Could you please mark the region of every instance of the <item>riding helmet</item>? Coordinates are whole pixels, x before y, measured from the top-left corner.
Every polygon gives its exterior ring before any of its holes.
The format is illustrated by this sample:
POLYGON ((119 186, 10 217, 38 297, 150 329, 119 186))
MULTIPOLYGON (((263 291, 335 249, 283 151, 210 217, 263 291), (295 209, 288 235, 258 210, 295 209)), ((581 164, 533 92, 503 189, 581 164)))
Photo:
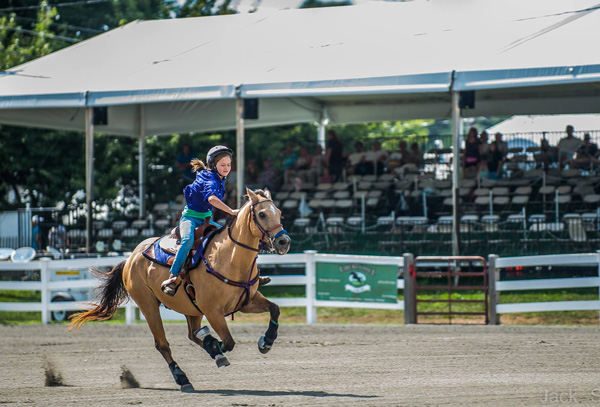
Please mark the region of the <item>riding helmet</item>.
POLYGON ((233 151, 227 147, 222 145, 218 145, 211 148, 207 154, 206 161, 207 166, 208 165, 209 169, 216 169, 216 163, 225 155, 233 156, 233 151))

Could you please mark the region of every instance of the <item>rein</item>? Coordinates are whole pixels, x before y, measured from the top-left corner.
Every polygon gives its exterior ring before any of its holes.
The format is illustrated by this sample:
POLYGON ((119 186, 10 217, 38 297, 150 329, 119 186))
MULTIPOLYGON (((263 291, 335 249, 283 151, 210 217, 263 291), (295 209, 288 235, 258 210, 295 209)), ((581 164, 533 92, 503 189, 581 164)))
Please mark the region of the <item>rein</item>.
MULTIPOLYGON (((282 224, 278 224, 266 230, 260 224, 256 218, 256 214, 254 210, 254 203, 250 203, 250 210, 252 214, 252 218, 248 222, 249 227, 252 220, 262 234, 258 248, 252 247, 234 239, 231 233, 231 226, 227 226, 228 232, 228 236, 234 244, 257 253, 251 265, 247 282, 241 282, 229 279, 211 267, 200 248, 200 255, 208 273, 214 276, 226 284, 237 287, 245 288, 233 311, 230 315, 232 315, 240 309, 247 305, 250 299, 250 288, 259 281, 260 272, 252 279, 252 271, 256 264, 259 252, 266 245, 265 236, 268 238, 268 243, 272 249, 275 238, 287 233, 282 224), (271 236, 269 232, 279 227, 283 229, 274 236, 271 236)), ((259 202, 259 203, 268 202, 273 202, 270 198, 259 202)))

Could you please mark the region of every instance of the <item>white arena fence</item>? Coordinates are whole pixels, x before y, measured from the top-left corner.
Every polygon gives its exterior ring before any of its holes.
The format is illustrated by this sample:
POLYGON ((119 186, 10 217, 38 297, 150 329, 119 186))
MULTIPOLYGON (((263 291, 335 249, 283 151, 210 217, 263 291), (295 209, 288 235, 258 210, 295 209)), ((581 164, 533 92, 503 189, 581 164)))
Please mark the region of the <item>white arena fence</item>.
MULTIPOLYGON (((505 304, 498 302, 499 293, 503 291, 596 287, 600 290, 600 250, 599 253, 517 257, 502 258, 490 254, 488 271, 489 275, 490 320, 492 324, 499 323, 499 314, 507 313, 528 312, 585 310, 600 310, 600 300, 582 301, 565 301, 505 304), (525 267, 545 265, 560 266, 596 266, 599 271, 599 277, 584 277, 499 281, 500 269, 519 266, 525 267)), ((404 291, 404 278, 410 278, 409 268, 412 264, 413 255, 407 254, 401 257, 322 254, 315 251, 307 251, 299 254, 277 255, 259 255, 258 265, 295 265, 305 270, 305 274, 293 275, 271 275, 272 281, 269 286, 305 286, 305 297, 291 298, 271 298, 281 307, 306 307, 306 323, 312 324, 317 322, 316 307, 336 307, 404 310, 407 302, 413 300, 406 295, 403 302, 399 301, 395 303, 317 300, 316 289, 316 273, 317 263, 341 263, 397 266, 399 270, 396 288, 404 291)), ((91 291, 98 286, 99 280, 95 278, 84 278, 56 281, 50 279, 57 271, 86 270, 90 267, 113 267, 128 257, 123 256, 79 259, 57 260, 43 259, 26 263, 0 262, 0 273, 13 270, 39 272, 40 281, 0 281, 0 290, 28 290, 41 292, 41 302, 0 302, 0 311, 40 311, 42 323, 49 323, 51 311, 74 311, 86 308, 84 302, 78 301, 51 302, 53 292, 73 290, 86 290, 91 291)), ((122 306, 126 309, 126 323, 131 324, 136 322, 135 303, 131 300, 122 306)), ((182 315, 161 307, 161 314, 165 320, 184 319, 182 315)))
MULTIPOLYGON (((51 281, 51 275, 55 275, 57 271, 86 270, 90 267, 113 267, 128 258, 126 256, 61 260, 42 259, 25 263, 0 262, 0 272, 15 270, 39 272, 40 281, 0 281, 0 290, 22 290, 41 291, 41 302, 0 302, 0 311, 41 311, 43 324, 49 323, 51 311, 74 311, 87 308, 82 301, 71 301, 51 302, 53 292, 75 289, 86 289, 90 291, 99 286, 99 280, 95 278, 51 281)), ((300 254, 289 254, 284 256, 272 255, 259 255, 258 265, 297 265, 305 268, 305 275, 274 275, 269 286, 305 286, 306 297, 297 298, 271 298, 281 307, 306 307, 306 323, 316 323, 316 306, 388 309, 402 310, 404 306, 403 302, 389 303, 361 303, 349 301, 316 301, 315 278, 317 262, 330 263, 354 263, 384 265, 393 265, 401 269, 403 265, 403 257, 367 256, 320 254, 314 251, 308 251, 300 254)), ((131 300, 123 305, 126 310, 126 323, 131 324, 136 321, 135 310, 136 304, 131 300)), ((176 320, 185 319, 184 316, 161 306, 161 314, 164 320, 176 320)), ((397 289, 403 289, 404 283, 400 278, 397 282, 397 289)))
POLYGON ((551 255, 501 258, 495 255, 489 255, 489 276, 490 320, 492 324, 499 324, 499 314, 510 313, 591 310, 600 310, 600 250, 596 253, 576 254, 563 254, 551 255), (599 289, 599 300, 577 301, 559 301, 516 303, 499 303, 499 294, 503 291, 514 291, 580 288, 593 287, 599 289), (598 277, 580 277, 520 280, 500 281, 500 270, 509 267, 524 267, 549 266, 570 266, 574 268, 584 266, 595 266, 598 270, 598 277))

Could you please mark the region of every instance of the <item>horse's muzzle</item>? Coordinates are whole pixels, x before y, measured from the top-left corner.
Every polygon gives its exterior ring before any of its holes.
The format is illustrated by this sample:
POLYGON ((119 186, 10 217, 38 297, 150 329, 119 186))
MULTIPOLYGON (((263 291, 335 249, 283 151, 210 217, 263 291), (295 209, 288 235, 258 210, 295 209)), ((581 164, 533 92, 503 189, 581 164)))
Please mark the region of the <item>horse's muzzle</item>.
POLYGON ((279 255, 283 255, 287 253, 289 251, 291 243, 291 238, 286 234, 282 234, 275 239, 274 243, 274 247, 275 249, 279 255))

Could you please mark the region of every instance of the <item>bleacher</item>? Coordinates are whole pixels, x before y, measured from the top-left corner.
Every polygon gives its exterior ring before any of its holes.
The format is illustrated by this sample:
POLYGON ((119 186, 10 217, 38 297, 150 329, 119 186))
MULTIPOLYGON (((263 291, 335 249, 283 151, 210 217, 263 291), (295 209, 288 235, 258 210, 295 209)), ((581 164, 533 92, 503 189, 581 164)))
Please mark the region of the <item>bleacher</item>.
MULTIPOLYGON (((282 208, 286 225, 292 236, 293 250, 316 249, 322 251, 396 255, 406 252, 431 255, 450 254, 452 249, 452 184, 450 179, 434 179, 431 173, 410 174, 402 179, 390 174, 348 177, 347 181, 334 184, 320 184, 315 187, 299 191, 291 191, 292 187, 284 187, 282 191, 274 193, 275 202, 282 208), (302 198, 313 213, 302 213, 302 198), (365 214, 364 226, 362 220, 363 202, 365 214)), ((461 179, 459 186, 461 251, 472 253, 496 253, 501 255, 542 254, 568 250, 573 252, 594 250, 599 240, 600 177, 588 171, 551 169, 547 172, 533 169, 524 171, 513 171, 514 177, 493 181, 489 180, 461 179)))

